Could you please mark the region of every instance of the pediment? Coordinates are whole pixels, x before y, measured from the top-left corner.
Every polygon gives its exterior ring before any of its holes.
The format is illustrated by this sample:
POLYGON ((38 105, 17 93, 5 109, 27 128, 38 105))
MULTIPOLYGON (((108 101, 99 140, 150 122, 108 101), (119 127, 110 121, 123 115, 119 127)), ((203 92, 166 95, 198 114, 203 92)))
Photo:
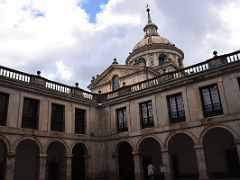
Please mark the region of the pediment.
POLYGON ((104 84, 108 83, 112 80, 113 76, 118 75, 120 79, 125 76, 126 76, 130 74, 134 74, 134 73, 144 69, 144 67, 142 66, 138 66, 120 65, 112 65, 106 69, 102 74, 93 81, 91 83, 88 87, 90 89, 94 88, 95 87, 100 86, 104 84))

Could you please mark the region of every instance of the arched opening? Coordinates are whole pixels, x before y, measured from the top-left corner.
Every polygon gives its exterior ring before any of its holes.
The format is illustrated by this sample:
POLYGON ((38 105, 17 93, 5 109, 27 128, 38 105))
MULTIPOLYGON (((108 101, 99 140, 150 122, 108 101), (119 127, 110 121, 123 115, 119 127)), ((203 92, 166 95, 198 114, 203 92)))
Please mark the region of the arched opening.
POLYGON ((15 163, 14 176, 14 180, 38 180, 39 176, 39 148, 36 142, 32 141, 34 140, 26 139, 28 140, 24 140, 19 143, 16 149, 16 156, 15 163))
POLYGON ((205 157, 207 165, 207 169, 209 177, 214 178, 239 178, 240 176, 240 170, 239 159, 236 147, 234 143, 234 138, 232 134, 228 131, 222 128, 213 128, 206 133, 203 138, 203 143, 204 147, 205 157))
POLYGON ((198 176, 198 168, 196 154, 194 147, 194 142, 188 135, 181 133, 182 134, 177 134, 172 137, 169 142, 168 147, 170 153, 172 169, 173 171, 173 175, 175 179, 188 179, 197 178, 198 176))
POLYGON ((113 91, 119 89, 120 87, 120 85, 119 76, 115 75, 114 77, 113 75, 112 82, 112 89, 113 91))
POLYGON ((0 180, 4 180, 5 179, 6 167, 6 160, 7 150, 6 145, 4 141, 0 139, 0 180))
POLYGON ((72 156, 73 154, 72 161, 72 180, 84 180, 85 178, 85 161, 86 151, 83 145, 82 145, 78 143, 78 144, 75 145, 72 150, 72 156))
POLYGON ((119 170, 119 176, 121 180, 130 180, 134 179, 134 165, 132 152, 132 148, 130 144, 126 142, 122 142, 119 146, 118 150, 119 170))
POLYGON ((146 60, 143 58, 139 58, 141 59, 135 60, 134 65, 142 66, 146 66, 146 60))
POLYGON ((141 143, 139 147, 139 151, 141 155, 142 160, 142 164, 143 174, 145 179, 148 179, 148 165, 151 163, 156 168, 154 172, 154 178, 159 179, 164 175, 162 174, 160 174, 160 169, 159 169, 163 164, 162 165, 161 147, 157 140, 156 140, 153 138, 145 138, 141 143))
POLYGON ((166 55, 162 54, 159 56, 159 65, 162 65, 166 63, 166 55))
POLYGON ((46 172, 47 176, 47 180, 64 180, 66 176, 66 151, 64 146, 62 143, 55 141, 56 142, 52 142, 48 147, 47 152, 47 167, 46 172))

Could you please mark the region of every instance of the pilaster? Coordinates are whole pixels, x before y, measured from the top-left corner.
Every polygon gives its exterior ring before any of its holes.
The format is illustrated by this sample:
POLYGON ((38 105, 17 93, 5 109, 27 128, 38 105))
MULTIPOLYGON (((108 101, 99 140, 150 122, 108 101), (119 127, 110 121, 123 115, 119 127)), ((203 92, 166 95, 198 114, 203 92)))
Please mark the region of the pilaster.
POLYGON ((113 165, 114 179, 117 180, 119 179, 119 155, 117 153, 113 153, 112 157, 113 161, 113 165))
POLYGON ((138 180, 142 180, 144 179, 142 165, 142 161, 141 154, 137 152, 133 152, 132 155, 133 153, 134 167, 135 179, 138 180))
POLYGON ((13 152, 9 152, 7 153, 6 164, 6 180, 12 180, 14 179, 14 175, 15 161, 15 153, 13 152))
POLYGON ((208 180, 209 178, 208 179, 207 168, 205 159, 204 148, 203 150, 203 145, 195 145, 194 147, 196 154, 198 166, 199 176, 199 180, 208 180))
POLYGON ((72 154, 68 154, 66 157, 66 180, 71 180, 72 165, 72 156, 73 158, 72 154))
POLYGON ((162 149, 161 154, 162 152, 162 161, 164 166, 165 164, 166 168, 166 172, 164 174, 165 180, 172 180, 173 178, 171 177, 172 173, 171 167, 170 158, 169 150, 167 149, 162 149))
POLYGON ((47 154, 40 154, 39 157, 39 180, 45 180, 46 178, 46 162, 47 154))

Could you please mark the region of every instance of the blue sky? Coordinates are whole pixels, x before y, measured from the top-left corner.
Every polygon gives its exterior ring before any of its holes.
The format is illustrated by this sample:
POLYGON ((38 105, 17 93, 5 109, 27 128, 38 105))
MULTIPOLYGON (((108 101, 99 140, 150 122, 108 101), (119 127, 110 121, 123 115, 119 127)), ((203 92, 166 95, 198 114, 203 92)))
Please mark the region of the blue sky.
POLYGON ((101 5, 106 4, 107 4, 108 0, 87 0, 82 2, 84 3, 81 5, 82 7, 86 12, 89 16, 90 17, 90 21, 91 23, 95 23, 96 21, 96 14, 100 12, 101 10, 101 5))

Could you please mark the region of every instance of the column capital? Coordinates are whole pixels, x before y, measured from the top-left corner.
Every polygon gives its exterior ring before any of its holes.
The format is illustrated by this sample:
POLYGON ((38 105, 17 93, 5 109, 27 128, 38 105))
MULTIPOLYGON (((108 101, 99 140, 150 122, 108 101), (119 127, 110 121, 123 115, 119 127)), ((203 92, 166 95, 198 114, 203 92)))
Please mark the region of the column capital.
POLYGON ((133 151, 132 154, 134 156, 138 156, 142 153, 135 151, 133 151))
POLYGON ((240 145, 240 139, 236 139, 235 141, 234 139, 234 143, 237 145, 240 145))
POLYGON ((16 153, 15 155, 15 152, 8 152, 7 155, 7 157, 11 158, 15 157, 16 153))
POLYGON ((112 157, 115 158, 116 158, 120 155, 117 153, 112 153, 112 157))
POLYGON ((203 149, 203 145, 202 144, 198 144, 194 146, 195 151, 197 149, 203 149))
POLYGON ((162 148, 161 151, 161 153, 168 153, 169 151, 169 149, 167 148, 162 148))
POLYGON ((47 156, 47 154, 39 154, 39 158, 46 158, 47 156))
POLYGON ((67 158, 72 158, 74 156, 71 154, 65 154, 67 155, 63 157, 67 158))

